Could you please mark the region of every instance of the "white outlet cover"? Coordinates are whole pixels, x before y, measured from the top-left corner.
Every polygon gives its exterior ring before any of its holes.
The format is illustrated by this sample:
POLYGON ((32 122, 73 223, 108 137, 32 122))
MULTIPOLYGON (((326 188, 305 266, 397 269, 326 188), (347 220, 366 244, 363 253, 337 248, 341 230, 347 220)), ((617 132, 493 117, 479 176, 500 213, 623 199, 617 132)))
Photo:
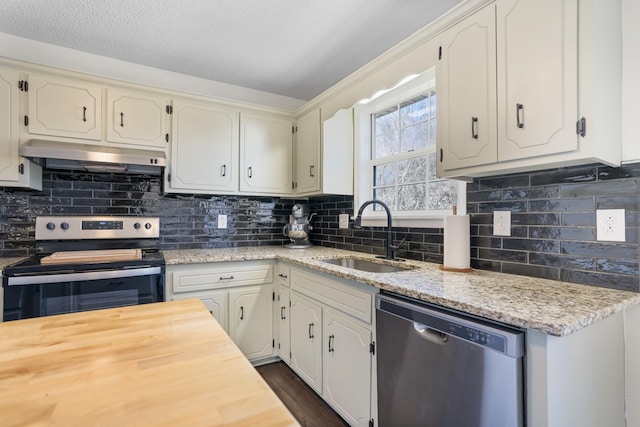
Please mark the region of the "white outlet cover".
POLYGON ((217 228, 220 229, 226 229, 227 227, 227 215, 220 214, 218 215, 217 228))
POLYGON ((597 241, 610 241, 625 242, 625 209, 598 209, 596 212, 596 237, 597 241))
POLYGON ((339 214, 339 228, 342 229, 348 229, 349 227, 349 215, 347 214, 339 214))
POLYGON ((493 235, 498 236, 511 236, 511 211, 494 211, 493 215, 493 235))

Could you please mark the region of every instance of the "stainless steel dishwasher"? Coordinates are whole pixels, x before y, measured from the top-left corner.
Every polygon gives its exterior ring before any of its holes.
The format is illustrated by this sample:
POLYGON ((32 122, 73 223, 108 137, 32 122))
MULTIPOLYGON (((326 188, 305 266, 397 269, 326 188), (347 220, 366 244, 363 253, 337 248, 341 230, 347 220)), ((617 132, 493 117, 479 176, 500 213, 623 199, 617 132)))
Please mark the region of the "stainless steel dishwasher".
POLYGON ((443 427, 523 427, 524 411, 524 332, 443 309, 408 298, 385 294, 376 296, 376 316, 378 392, 378 425, 382 427, 410 426, 443 427))

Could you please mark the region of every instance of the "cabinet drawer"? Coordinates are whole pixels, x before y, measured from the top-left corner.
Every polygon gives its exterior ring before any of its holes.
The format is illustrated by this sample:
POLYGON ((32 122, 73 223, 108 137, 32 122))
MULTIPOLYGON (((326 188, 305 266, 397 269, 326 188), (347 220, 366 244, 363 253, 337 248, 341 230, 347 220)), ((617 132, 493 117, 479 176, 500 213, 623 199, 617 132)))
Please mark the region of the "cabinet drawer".
POLYGON ((296 268, 291 268, 291 288, 301 293, 363 321, 368 323, 372 323, 373 293, 369 293, 346 284, 315 274, 300 270, 296 268))
POLYGON ((290 287, 290 271, 291 269, 289 265, 279 263, 275 265, 276 281, 280 286, 290 287))
POLYGON ((178 271, 172 273, 173 292, 175 293, 232 287, 263 284, 273 282, 273 264, 236 263, 221 263, 219 266, 209 265, 202 268, 194 268, 184 272, 178 271))

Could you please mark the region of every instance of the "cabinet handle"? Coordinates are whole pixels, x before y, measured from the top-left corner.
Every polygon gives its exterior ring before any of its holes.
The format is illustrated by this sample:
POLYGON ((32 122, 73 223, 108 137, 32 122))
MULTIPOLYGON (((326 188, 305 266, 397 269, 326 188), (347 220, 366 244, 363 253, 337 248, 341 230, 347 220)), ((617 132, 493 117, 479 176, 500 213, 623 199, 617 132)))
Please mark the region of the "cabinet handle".
POLYGON ((284 274, 280 273, 279 275, 278 273, 278 276, 285 279, 289 277, 288 276, 284 274))
POLYGON ((314 338, 313 331, 314 324, 312 323, 309 324, 309 329, 308 333, 309 335, 309 339, 313 339, 314 338))
POLYGON ((85 122, 87 121, 86 116, 87 107, 85 106, 83 106, 83 121, 85 122))
POLYGON ((315 166, 314 165, 310 165, 310 169, 309 171, 310 177, 315 177, 314 173, 313 172, 315 166))
POLYGON ((335 337, 333 336, 335 335, 331 335, 329 336, 328 347, 328 351, 330 352, 334 352, 333 342, 335 337))
POLYGON ((252 167, 250 167, 252 166, 248 167, 248 177, 251 178, 252 178, 252 167))
POLYGON ((524 129, 524 108, 523 104, 517 103, 516 105, 516 109, 517 127, 522 129, 523 127, 524 129), (522 119, 521 117, 522 114, 522 119))
POLYGON ((213 311, 211 310, 209 310, 210 313, 213 317, 213 311))
POLYGON ((281 308, 281 319, 284 320, 286 319, 285 312, 286 308, 287 307, 283 306, 281 308))
POLYGON ((224 165, 222 165, 222 176, 225 177, 226 175, 226 164, 224 165))
POLYGON ((124 118, 124 114, 122 111, 120 114, 120 120, 121 118, 120 125, 122 127, 124 127, 123 116, 124 118))
POLYGON ((230 276, 226 277, 221 276, 220 275, 219 280, 233 280, 234 278, 234 276, 230 276))
POLYGON ((478 139, 478 127, 477 129, 478 122, 478 118, 476 117, 472 117, 471 130, 473 140, 474 139, 478 139))
POLYGON ((244 318, 244 310, 242 305, 240 308, 240 320, 243 320, 244 318))

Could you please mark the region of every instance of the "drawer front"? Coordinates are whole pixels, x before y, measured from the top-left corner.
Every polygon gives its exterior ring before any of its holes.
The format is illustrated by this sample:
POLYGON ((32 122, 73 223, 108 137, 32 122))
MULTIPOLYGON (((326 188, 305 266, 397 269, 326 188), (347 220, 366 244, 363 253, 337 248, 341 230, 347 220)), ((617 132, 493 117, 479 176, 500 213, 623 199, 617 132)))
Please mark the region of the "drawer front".
POLYGON ((278 285, 288 287, 290 286, 290 270, 291 270, 290 266, 282 263, 277 263, 275 269, 276 278, 275 278, 278 285))
POLYGON ((182 271, 172 273, 173 292, 176 293, 196 291, 216 289, 241 286, 265 284, 273 282, 273 266, 270 264, 250 264, 246 265, 240 264, 230 264, 224 263, 219 266, 214 266, 182 272, 182 271))
POLYGON ((295 290, 305 295, 367 323, 372 323, 373 294, 357 289, 346 284, 295 268, 291 268, 291 289, 295 290))

